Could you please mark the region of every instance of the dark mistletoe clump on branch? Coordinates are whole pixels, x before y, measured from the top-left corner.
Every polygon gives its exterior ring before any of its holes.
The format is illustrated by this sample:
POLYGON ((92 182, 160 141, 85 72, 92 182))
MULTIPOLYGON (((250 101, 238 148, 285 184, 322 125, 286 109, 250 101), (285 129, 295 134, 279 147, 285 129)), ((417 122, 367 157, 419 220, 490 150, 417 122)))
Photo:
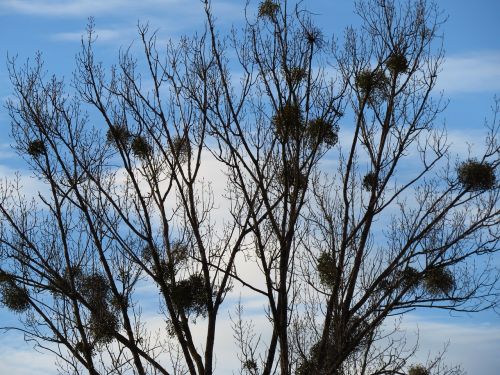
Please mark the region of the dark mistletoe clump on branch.
POLYGON ((184 164, 189 160, 191 153, 191 145, 188 138, 184 137, 177 136, 172 138, 172 145, 171 152, 174 159, 178 161, 179 164, 184 164))
POLYGON ((119 330, 119 321, 117 316, 115 312, 110 310, 107 305, 103 305, 97 308, 91 314, 89 322, 89 329, 96 343, 101 344, 107 344, 111 342, 114 338, 115 333, 119 330))
POLYGON ((278 173, 278 181, 281 185, 290 187, 294 187, 299 190, 303 190, 306 189, 308 181, 307 175, 301 171, 297 168, 281 168, 278 173))
POLYGON ((390 83, 388 77, 384 74, 383 70, 378 69, 373 71, 366 69, 360 72, 356 77, 355 84, 361 94, 371 100, 377 101, 383 99, 387 98, 390 83))
POLYGON ((105 276, 98 273, 91 273, 93 274, 83 276, 81 284, 80 293, 85 296, 89 303, 99 303, 104 304, 107 300, 110 293, 110 288, 105 276))
POLYGON ((401 286, 402 286, 406 289, 412 289, 417 288, 420 282, 420 274, 415 268, 411 267, 407 267, 399 273, 399 279, 401 286))
POLYGON ((115 334, 119 329, 119 320, 115 306, 109 302, 113 300, 110 286, 105 276, 99 273, 95 272, 81 277, 80 288, 80 292, 85 299, 89 307, 90 312, 90 316, 88 324, 89 330, 96 344, 109 344, 113 339, 115 334))
POLYGON ((29 142, 27 149, 27 153, 31 156, 35 158, 37 158, 45 154, 46 152, 46 148, 44 142, 41 140, 36 140, 29 142))
POLYGON ((258 371, 258 366, 256 361, 251 359, 247 360, 246 360, 243 365, 243 368, 253 373, 258 371))
POLYGON ((338 141, 338 127, 332 123, 322 118, 317 118, 309 121, 306 131, 308 137, 312 145, 317 145, 324 144, 329 147, 332 147, 336 145, 338 141))
POLYGON ((260 3, 258 10, 258 16, 261 18, 268 18, 272 20, 275 16, 280 8, 279 4, 274 1, 270 0, 265 0, 260 3))
POLYGON ((287 77, 292 85, 294 85, 298 84, 302 81, 307 78, 307 73, 305 69, 299 66, 295 66, 295 67, 290 68, 288 72, 287 77))
POLYGON ((206 314, 208 301, 212 297, 207 291, 207 286, 202 275, 198 274, 192 274, 189 278, 179 281, 173 286, 171 286, 171 293, 172 299, 178 309, 181 309, 188 314, 192 314, 195 316, 205 316, 206 314))
POLYGON ((422 365, 412 365, 409 370, 408 375, 430 375, 430 374, 429 370, 422 365))
POLYGON ((87 352, 88 350, 93 356, 95 347, 92 343, 87 343, 87 345, 82 341, 78 341, 75 345, 75 349, 79 352, 83 354, 87 352))
POLYGON ((281 107, 277 112, 272 119, 272 123, 275 129, 277 135, 281 141, 286 141, 292 138, 296 139, 303 133, 304 127, 304 123, 302 111, 299 105, 295 104, 288 103, 281 107))
POLYGON ((458 171, 458 180, 463 186, 465 188, 471 191, 479 191, 492 189, 496 183, 496 178, 494 169, 491 164, 470 159, 459 166, 458 171))
POLYGON ((369 328, 369 323, 358 316, 352 316, 342 328, 336 328, 341 332, 336 332, 333 328, 328 336, 324 353, 325 357, 321 359, 320 346, 321 342, 319 341, 312 345, 309 352, 309 356, 303 359, 301 363, 297 367, 296 375, 327 374, 331 374, 330 368, 334 368, 337 357, 344 348, 349 348, 350 351, 357 352, 363 349, 369 342, 369 338, 364 334, 369 328), (323 365, 322 369, 318 368, 318 364, 322 359, 323 365))
POLYGON ((17 284, 11 276, 7 274, 2 272, 0 275, 0 288, 1 302, 4 306, 13 311, 19 313, 23 312, 29 309, 30 305, 29 293, 26 289, 19 286, 17 284))
POLYGON ((62 275, 50 280, 48 287, 51 292, 55 295, 64 295, 73 292, 72 285, 74 285, 76 291, 80 290, 82 286, 82 282, 84 274, 81 267, 75 265, 65 269, 62 275))
MULTIPOLYGON (((65 270, 63 276, 56 280, 50 281, 50 289, 55 296, 65 295, 77 293, 84 299, 89 312, 87 327, 94 342, 89 343, 91 352, 99 344, 108 344, 113 340, 115 333, 120 329, 120 321, 118 317, 118 310, 128 305, 128 301, 126 297, 121 295, 116 296, 111 292, 111 288, 106 276, 97 272, 86 273, 80 266, 71 266, 65 270)), ((81 351, 85 350, 83 341, 77 344, 77 350, 81 351)))
POLYGON ((152 148, 152 147, 143 136, 135 136, 131 144, 131 149, 134 155, 140 159, 145 159, 149 158, 152 154, 153 149, 152 148))
POLYGON ((394 74, 398 74, 406 72, 408 68, 408 62, 405 56, 401 53, 396 52, 396 53, 391 54, 387 60, 386 63, 387 68, 394 74))
POLYGON ((375 172, 368 172, 363 178, 362 184, 363 188, 367 191, 371 191, 377 188, 379 184, 379 180, 375 172))
POLYGON ((132 136, 126 125, 120 124, 111 125, 108 130, 106 134, 106 139, 108 143, 118 145, 128 145, 132 136))
POLYGON ((331 253, 327 252, 323 252, 318 258, 317 263, 317 269, 321 284, 328 287, 332 287, 334 285, 335 279, 337 275, 337 271, 336 267, 335 260, 331 253))
POLYGON ((442 267, 429 269, 425 274, 424 279, 424 284, 425 288, 430 294, 435 295, 446 295, 450 294, 453 289, 455 285, 453 274, 448 270, 442 267))
POLYGON ((14 276, 8 273, 1 269, 0 270, 0 286, 2 283, 11 282, 15 281, 15 280, 14 276))

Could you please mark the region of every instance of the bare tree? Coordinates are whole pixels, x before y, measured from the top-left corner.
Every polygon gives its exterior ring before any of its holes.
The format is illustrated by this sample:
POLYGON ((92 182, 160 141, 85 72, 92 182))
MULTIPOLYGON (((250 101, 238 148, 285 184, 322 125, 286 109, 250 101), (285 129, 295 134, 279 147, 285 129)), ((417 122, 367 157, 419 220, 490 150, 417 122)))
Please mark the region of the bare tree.
POLYGON ((26 337, 58 356, 63 374, 213 374, 217 320, 230 289, 242 287, 264 298, 271 331, 268 341, 245 320, 241 305, 233 319, 235 340, 240 349, 241 371, 250 374, 452 374, 460 370, 443 368, 439 355, 424 365, 411 364, 414 348, 405 348, 403 335, 382 325, 388 318, 420 307, 472 312, 493 307, 498 301, 498 271, 486 261, 499 250, 499 190, 496 175, 499 163, 498 118, 491 121, 484 149, 465 160, 453 160, 445 132, 435 124, 445 104, 433 92, 444 54, 435 42, 443 19, 436 5, 423 1, 364 0, 355 7, 363 22, 362 30, 347 29, 343 47, 326 39, 300 4, 264 0, 242 30, 220 38, 209 1, 205 1, 206 32, 157 51, 156 35, 145 26, 138 27, 144 50, 140 60, 126 50, 109 71, 95 59, 92 23, 82 46, 71 88, 58 78, 47 78, 40 56, 32 65, 21 66, 15 59, 8 61, 16 98, 8 103, 16 149, 47 187, 31 200, 25 198, 20 181, 7 181, 1 186, 0 279, 3 305, 18 313, 26 337), (209 182, 202 176, 208 162, 216 161, 227 177, 223 226, 214 217, 218 205, 209 182), (157 332, 141 317, 144 310, 139 286, 159 293, 158 312, 165 323, 157 332), (204 322, 202 342, 193 335, 199 323, 204 322), (252 266, 258 274, 249 279, 243 271, 252 266))

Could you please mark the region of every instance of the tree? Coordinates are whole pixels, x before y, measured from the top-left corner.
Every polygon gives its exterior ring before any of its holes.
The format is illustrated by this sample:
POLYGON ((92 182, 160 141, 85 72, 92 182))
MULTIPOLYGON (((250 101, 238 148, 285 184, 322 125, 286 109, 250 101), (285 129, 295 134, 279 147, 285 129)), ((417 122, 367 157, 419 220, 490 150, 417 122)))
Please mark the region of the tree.
POLYGON ((46 186, 33 201, 25 198, 18 181, 5 182, 1 187, 0 278, 3 305, 19 314, 21 329, 29 338, 58 356, 63 374, 212 374, 216 369, 213 361, 218 319, 231 288, 244 288, 264 297, 271 331, 268 341, 254 332, 238 306, 233 325, 243 374, 402 374, 457 373, 435 362, 412 364, 398 337, 389 335, 381 324, 389 317, 422 307, 474 312, 495 306, 498 300, 498 276, 493 266, 481 262, 499 251, 499 122, 493 118, 484 150, 466 160, 453 160, 444 130, 434 124, 445 105, 433 92, 444 52, 434 43, 443 17, 434 4, 423 1, 364 0, 355 7, 363 22, 362 30, 348 29, 343 47, 326 39, 305 10, 286 1, 263 0, 242 31, 219 37, 209 1, 205 1, 206 32, 168 45, 163 55, 157 50, 155 34, 145 26, 138 28, 145 52, 138 61, 129 51, 122 53, 109 75, 93 54, 94 34, 91 24, 79 55, 72 90, 61 79, 46 77, 40 56, 33 65, 20 66, 14 58, 8 64, 16 99, 8 103, 16 149, 46 186), (222 226, 213 219, 217 206, 209 183, 200 176, 208 160, 215 160, 228 177, 225 197, 228 208, 222 226), (159 333, 151 331, 141 318, 142 302, 137 290, 140 285, 158 290, 159 311, 166 323, 159 333), (206 325, 202 343, 195 340, 192 329, 202 322, 206 325), (245 261, 259 271, 251 280, 244 275, 245 261), (412 161, 411 174, 402 173, 412 161))

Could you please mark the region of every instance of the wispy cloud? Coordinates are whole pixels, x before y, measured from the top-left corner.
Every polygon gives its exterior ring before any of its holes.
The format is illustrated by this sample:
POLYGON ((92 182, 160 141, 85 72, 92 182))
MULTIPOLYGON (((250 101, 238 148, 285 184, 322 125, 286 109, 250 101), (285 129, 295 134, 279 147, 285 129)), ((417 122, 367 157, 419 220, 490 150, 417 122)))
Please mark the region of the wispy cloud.
MULTIPOLYGON (((195 12, 201 15, 203 11, 203 7, 200 1, 196 0, 106 0, 35 0, 2 0, 0 4, 0 14, 21 14, 51 17, 82 17, 106 15, 115 17, 123 14, 130 15, 141 18, 145 15, 149 15, 154 16, 163 13, 169 14, 174 13, 184 13, 188 16, 195 12)), ((212 5, 218 16, 224 19, 238 17, 243 17, 243 13, 244 1, 237 2, 226 0, 215 1, 212 5)))
MULTIPOLYGON (((124 39, 129 41, 133 39, 137 34, 135 29, 95 29, 94 32, 97 37, 99 42, 111 42, 120 41, 124 39)), ((55 41, 70 42, 79 42, 82 38, 86 38, 86 30, 70 32, 59 32, 51 35, 51 39, 55 41)))
POLYGON ((485 51, 487 52, 474 53, 448 57, 443 65, 443 69, 438 78, 438 88, 445 91, 445 94, 454 93, 467 93, 490 92, 500 91, 500 51, 485 51))
POLYGON ((445 362, 456 365, 460 364, 469 374, 486 374, 491 375, 496 374, 500 364, 500 357, 496 354, 500 345, 500 325, 489 323, 476 324, 472 319, 465 317, 447 317, 446 321, 430 319, 422 315, 411 314, 405 316, 403 325, 409 334, 418 326, 419 346, 418 360, 425 361, 429 353, 431 357, 441 350, 446 343, 450 344, 445 355, 445 362), (478 354, 472 355, 471 348, 478 354))
POLYGON ((4 0, 0 6, 0 11, 46 16, 76 16, 126 12, 137 8, 158 7, 165 7, 176 3, 180 3, 180 0, 145 0, 138 2, 134 0, 74 0, 70 1, 64 0, 40 0, 36 1, 30 0, 4 0))
POLYGON ((0 374, 23 375, 39 374, 44 375, 54 374, 55 372, 54 358, 51 353, 35 351, 30 344, 26 344, 20 335, 10 334, 8 340, 3 337, 4 339, 0 345, 1 358, 0 363, 0 374))

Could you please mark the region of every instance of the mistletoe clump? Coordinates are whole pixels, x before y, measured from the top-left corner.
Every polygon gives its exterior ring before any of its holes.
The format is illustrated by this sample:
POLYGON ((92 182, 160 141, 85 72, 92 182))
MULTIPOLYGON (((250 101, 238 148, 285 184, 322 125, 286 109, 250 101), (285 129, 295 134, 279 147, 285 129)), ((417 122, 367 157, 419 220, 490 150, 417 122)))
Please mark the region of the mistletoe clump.
POLYGON ((160 260, 159 264, 154 264, 152 267, 153 274, 157 277, 156 278, 167 283, 169 283, 171 280, 175 275, 175 268, 173 263, 166 260, 160 260))
POLYGON ((310 27, 306 27, 304 31, 304 35, 308 43, 312 46, 312 45, 321 46, 323 41, 323 36, 321 31, 319 28, 312 26, 308 26, 310 27))
POLYGON ((303 81, 307 77, 307 73, 305 69, 299 66, 293 66, 295 67, 291 67, 286 75, 291 84, 294 85, 298 84, 303 81))
POLYGON ((59 293, 66 294, 73 292, 71 285, 72 285, 72 279, 76 290, 80 290, 83 276, 83 272, 81 266, 70 266, 65 269, 61 277, 59 275, 53 279, 51 279, 49 283, 49 287, 50 291, 56 295, 61 294, 59 293))
POLYGON ((394 74, 398 74, 406 72, 408 68, 408 61, 404 55, 405 54, 399 53, 398 52, 390 55, 386 62, 386 65, 389 70, 394 74))
POLYGON ((388 87, 390 83, 388 79, 382 70, 376 70, 372 71, 367 68, 359 73, 356 77, 355 82, 356 86, 361 93, 366 96, 371 100, 379 100, 385 98, 387 95, 388 87))
POLYGON ((370 329, 370 325, 368 321, 360 316, 352 316, 348 322, 347 340, 351 343, 351 345, 357 349, 361 349, 365 347, 369 344, 370 339, 364 334, 370 329))
POLYGON ((274 1, 270 0, 264 0, 259 4, 258 13, 258 17, 263 18, 267 18, 272 20, 276 15, 280 7, 279 4, 274 1))
POLYGON ((451 272, 443 267, 433 268, 427 271, 424 277, 424 284, 425 288, 430 294, 435 295, 449 294, 453 289, 455 285, 454 277, 451 272))
MULTIPOLYGON (((175 276, 179 265, 183 263, 188 259, 189 253, 189 246, 183 242, 177 241, 173 242, 170 248, 170 254, 167 260, 162 259, 158 265, 154 264, 152 268, 153 272, 157 278, 161 279, 169 284, 171 280, 175 276)), ((152 253, 150 247, 146 247, 143 252, 143 257, 147 257, 148 261, 152 261, 152 253)))
POLYGON ((322 118, 317 118, 310 121, 309 122, 306 130, 308 138, 313 145, 325 144, 329 147, 332 147, 336 145, 338 141, 338 127, 322 118))
MULTIPOLYGON (((304 358, 297 368, 295 373, 298 375, 306 375, 313 374, 318 372, 317 363, 319 362, 320 354, 320 342, 317 342, 310 348, 308 357, 304 358)), ((326 345, 326 357, 323 361, 325 370, 326 369, 331 366, 334 360, 335 354, 334 356, 335 350, 334 343, 329 339, 326 345)))
POLYGON ((93 356, 95 347, 94 346, 92 343, 87 343, 87 345, 82 341, 78 341, 75 345, 75 350, 76 350, 81 353, 84 354, 87 352, 88 349, 93 356))
POLYGON ((108 143, 118 145, 128 145, 132 136, 126 125, 120 124, 111 125, 108 130, 106 134, 106 138, 108 143))
POLYGON ((181 137, 177 136, 172 138, 172 147, 171 151, 174 158, 176 160, 181 164, 185 163, 189 160, 191 153, 191 145, 187 137, 181 137))
POLYGON ((491 164, 484 162, 482 163, 475 160, 468 160, 460 165, 458 169, 458 181, 467 189, 473 191, 479 191, 492 189, 495 185, 496 179, 493 166, 491 164))
POLYGON ((122 308, 127 309, 129 306, 129 300, 127 296, 122 294, 119 294, 112 297, 110 303, 112 307, 116 310, 121 310, 122 308))
POLYGON ((29 309, 30 305, 30 301, 29 294, 27 290, 17 285, 17 283, 11 279, 12 280, 6 280, 0 283, 1 302, 4 306, 13 311, 17 313, 23 312, 29 309))
POLYGON ((336 266, 335 261, 331 253, 327 252, 322 252, 317 261, 317 270, 319 275, 320 281, 324 286, 333 287, 337 273, 337 270, 336 266))
POLYGON ((171 248, 171 256, 173 261, 176 265, 180 263, 182 263, 186 261, 189 255, 189 247, 187 244, 180 241, 176 241, 172 243, 171 248))
POLYGON ((81 277, 80 293, 85 297, 86 301, 89 306, 90 314, 88 325, 91 334, 96 344, 105 344, 110 343, 113 339, 115 334, 119 329, 119 320, 116 311, 113 307, 117 307, 116 303, 124 303, 124 301, 111 298, 111 289, 105 276, 95 272, 90 274, 85 275, 81 277))
POLYGON ((153 259, 153 253, 155 250, 154 248, 149 245, 148 245, 144 247, 141 252, 140 255, 143 261, 147 262, 151 262, 153 259))
POLYGON ((308 357, 303 359, 302 363, 297 368, 296 375, 323 374, 330 374, 329 370, 334 367, 339 353, 343 347, 353 348, 353 352, 360 350, 368 344, 369 338, 363 333, 369 328, 369 324, 365 320, 358 316, 352 316, 345 325, 341 328, 342 332, 336 332, 333 328, 328 336, 324 353, 323 366, 322 371, 318 373, 318 368, 317 364, 320 358, 320 340, 310 348, 308 357), (339 337, 341 337, 341 341, 338 342, 339 337))
POLYGON ((249 359, 245 361, 243 365, 243 368, 253 373, 256 372, 257 372, 258 368, 257 362, 256 361, 252 359, 249 359))
POLYGON ((408 372, 408 375, 430 375, 430 374, 429 370, 422 365, 418 364, 419 365, 415 365, 411 366, 408 372))
POLYGON ((131 149, 134 155, 139 158, 142 159, 146 159, 151 156, 153 150, 152 147, 143 136, 135 136, 131 144, 131 149))
POLYGON ((3 283, 14 282, 15 280, 14 276, 12 274, 8 273, 1 269, 0 270, 0 285, 3 283))
POLYGON ((294 187, 299 190, 303 190, 306 189, 308 180, 306 175, 297 168, 292 168, 288 169, 284 168, 279 171, 278 176, 278 180, 280 184, 284 185, 288 184, 289 187, 294 187))
POLYGON ((35 158, 37 158, 45 154, 46 152, 46 148, 44 142, 41 140, 36 140, 29 142, 27 149, 27 153, 31 156, 35 158))
POLYGON ((178 309, 182 309, 188 314, 192 314, 195 316, 206 315, 208 299, 212 297, 207 292, 207 286, 202 275, 198 274, 193 274, 188 278, 177 282, 175 286, 172 286, 171 295, 173 301, 178 309))
POLYGON ((109 343, 113 340, 115 333, 119 328, 119 320, 115 313, 109 309, 105 304, 98 309, 92 312, 90 317, 89 324, 89 329, 95 342, 99 344, 105 344, 109 343))
POLYGON ((87 275, 83 276, 81 281, 80 292, 87 300, 89 304, 102 305, 106 304, 106 300, 107 301, 110 294, 110 287, 108 282, 105 276, 98 273, 94 273, 87 275))
POLYGON ((407 267, 399 273, 399 277, 401 285, 405 288, 412 289, 416 288, 419 285, 420 281, 420 274, 416 269, 411 267, 407 267))
POLYGON ((295 138, 299 137, 302 133, 304 128, 304 124, 302 112, 300 106, 296 104, 287 103, 281 108, 277 112, 272 119, 272 123, 275 129, 275 131, 280 140, 285 141, 291 137, 295 138))
POLYGON ((363 178, 362 184, 363 188, 367 191, 371 191, 377 188, 379 184, 379 180, 375 172, 368 172, 363 178))

